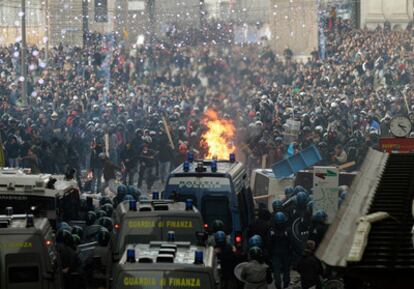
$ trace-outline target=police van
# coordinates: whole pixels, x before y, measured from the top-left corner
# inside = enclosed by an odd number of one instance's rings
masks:
[[[249,188],[248,187],[247,173],[242,163],[236,162],[233,153],[228,160],[208,160],[191,162],[187,161],[174,170],[169,176],[166,185],[164,193],[165,198],[181,201],[192,199],[194,203],[201,212],[206,227],[211,229],[212,225],[215,220],[221,220],[224,224],[224,230],[227,234],[231,235],[231,239],[236,246],[240,248],[242,246],[248,225],[254,220],[254,202]]]
[[[34,209],[39,215],[47,218],[52,221],[58,218],[65,220],[74,220],[79,219],[80,205],[80,195],[76,183],[71,181],[65,181],[62,176],[53,176],[49,174],[27,174],[24,170],[18,169],[1,168],[0,171],[0,202],[3,207],[13,207],[15,213],[26,213]]]
[[[171,200],[158,200],[141,200],[140,202],[130,201],[125,201],[118,206],[115,216],[116,221],[115,226],[117,230],[116,247],[114,255],[116,259],[124,250],[127,244],[146,243],[153,241],[160,241],[167,240],[168,232],[175,231],[176,241],[187,241],[195,245],[198,241],[196,234],[203,231],[203,220],[201,214],[192,204],[191,199],[185,202],[175,202]]]
[[[53,242],[54,238],[53,230],[49,222],[46,218],[34,218],[33,215],[18,215],[11,212],[7,215],[0,215],[0,270],[1,274],[0,281],[0,288],[9,289],[31,288],[32,289],[50,289],[59,288],[60,280],[57,268],[57,256]],[[9,212],[13,209],[8,208]]]
[[[114,289],[146,288],[167,289],[178,289],[189,288],[212,289],[219,288],[219,280],[215,255],[213,247],[199,247],[192,245],[188,242],[154,242],[147,244],[143,244],[131,245],[125,252],[116,267],[112,287]]]

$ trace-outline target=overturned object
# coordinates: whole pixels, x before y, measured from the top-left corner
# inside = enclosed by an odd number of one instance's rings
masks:
[[[390,217],[390,215],[386,212],[378,212],[364,216],[359,219],[358,224],[350,250],[347,258],[345,259],[349,262],[357,262],[361,261],[364,251],[367,245],[368,238],[371,227],[371,223],[379,222]]]

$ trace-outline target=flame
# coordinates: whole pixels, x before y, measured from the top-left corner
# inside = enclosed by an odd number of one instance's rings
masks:
[[[233,140],[235,136],[236,129],[232,120],[220,119],[216,111],[210,109],[205,112],[204,116],[203,123],[208,130],[201,136],[201,143],[202,147],[206,147],[207,151],[205,157],[207,159],[228,159],[230,154],[235,152],[236,148],[233,143]]]

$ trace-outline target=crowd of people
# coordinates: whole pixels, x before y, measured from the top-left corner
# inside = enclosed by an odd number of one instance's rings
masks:
[[[81,185],[81,171],[92,172],[88,190],[95,192],[100,190],[102,175],[106,185],[114,191],[113,180],[119,170],[125,183],[141,186],[145,182],[149,191],[156,180],[164,182],[170,169],[184,159],[188,151],[198,151],[201,159],[206,148],[200,147],[200,137],[205,128],[202,124],[203,114],[208,108],[216,110],[222,118],[231,119],[237,127],[237,135],[234,140],[239,158],[251,169],[261,166],[262,155],[266,155],[268,166],[313,144],[317,146],[323,158],[321,164],[343,164],[354,160],[356,169],[370,147],[377,148],[379,135],[388,134],[390,118],[395,115],[410,112],[414,103],[414,94],[409,85],[413,73],[411,25],[403,30],[384,25],[373,30],[352,28],[348,22],[338,19],[335,25],[326,29],[326,59],[320,59],[316,50],[306,62],[297,61],[289,48],[283,55],[276,55],[265,43],[244,45],[202,37],[189,41],[183,33],[175,32],[155,41],[151,47],[145,46],[128,49],[112,37],[99,36],[85,48],[60,45],[47,52],[32,45],[28,50],[28,106],[24,106],[21,94],[22,79],[20,75],[19,44],[0,48],[0,80],[1,114],[0,127],[7,166],[28,167],[34,172],[63,173],[73,168]],[[300,121],[301,126],[298,134],[292,133],[289,120]],[[214,25],[215,30],[224,29],[222,25]],[[227,33],[213,34],[221,39]],[[168,137],[167,128],[171,135],[172,143]]]

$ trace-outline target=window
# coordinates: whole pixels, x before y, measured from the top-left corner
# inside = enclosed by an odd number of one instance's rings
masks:
[[[8,282],[11,283],[34,283],[39,282],[39,267],[35,266],[17,266],[15,267],[9,267],[8,270]]]
[[[180,193],[178,193],[177,196],[176,201],[181,202],[185,202],[189,199],[191,199],[193,201],[193,205],[196,206],[197,206],[197,199],[195,195]]]
[[[207,196],[203,198],[202,205],[202,213],[204,221],[208,225],[210,229],[215,220],[219,220],[223,221],[224,225],[224,229],[227,234],[231,233],[233,228],[232,221],[232,217],[230,209],[228,197],[224,196]]]
[[[240,217],[242,224],[243,227],[247,227],[249,225],[248,214],[248,205],[245,198],[244,191],[244,190],[238,194],[238,201],[239,211]]]

